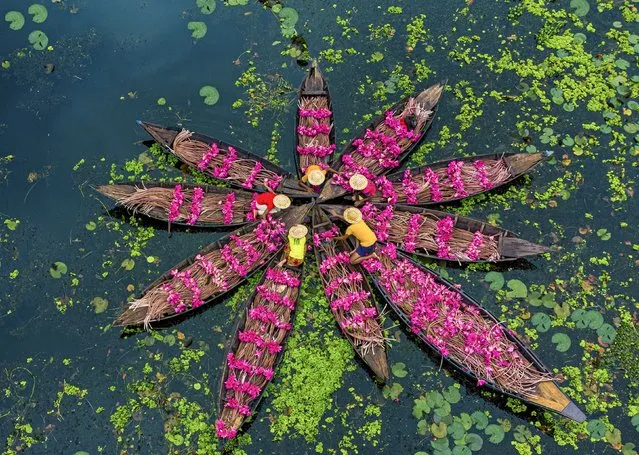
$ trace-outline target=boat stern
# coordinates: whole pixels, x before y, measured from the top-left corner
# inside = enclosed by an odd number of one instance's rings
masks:
[[[144,128],[153,138],[156,142],[166,148],[171,149],[175,138],[179,132],[177,129],[163,127],[159,125],[143,121],[137,120],[137,124]]]

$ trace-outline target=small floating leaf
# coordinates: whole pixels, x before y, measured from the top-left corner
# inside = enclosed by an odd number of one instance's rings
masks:
[[[28,39],[33,46],[36,50],[42,50],[46,49],[49,41],[47,35],[43,32],[39,30],[35,30],[29,34]]]
[[[135,261],[132,259],[128,258],[124,260],[123,260],[121,264],[121,265],[124,269],[128,271],[132,270],[135,266]]]
[[[196,39],[200,39],[204,37],[206,35],[207,31],[207,27],[205,23],[201,22],[192,21],[187,24],[187,28],[192,31],[192,35],[191,36]]]
[[[534,325],[537,331],[542,333],[546,332],[550,329],[551,325],[551,319],[547,314],[543,313],[536,313],[531,319],[531,323]]]
[[[28,9],[28,13],[33,16],[33,22],[38,23],[43,23],[47,19],[48,15],[47,9],[44,5],[40,4],[32,4]]]
[[[430,428],[432,434],[437,438],[445,438],[447,435],[447,426],[445,423],[441,422],[439,424],[435,423],[432,424]]]
[[[476,411],[471,414],[472,419],[475,423],[478,430],[482,430],[486,428],[488,424],[488,419],[484,412],[478,411]]]
[[[564,333],[561,332],[554,334],[551,340],[556,346],[557,351],[562,352],[566,352],[570,348],[571,344],[571,340],[569,336]]]
[[[212,86],[206,85],[200,88],[199,95],[204,98],[204,103],[208,105],[215,105],[218,101],[220,96],[218,90]]]
[[[402,385],[398,383],[393,383],[392,386],[385,385],[383,389],[382,390],[382,394],[385,398],[389,398],[393,400],[396,400],[404,389]]]
[[[289,7],[285,7],[280,10],[278,14],[282,23],[282,27],[291,28],[295,27],[295,26],[298,21],[299,17],[298,12],[293,8]]]
[[[636,415],[631,418],[631,423],[635,428],[635,430],[639,432],[639,414]]]
[[[611,325],[607,323],[602,324],[597,330],[597,334],[601,339],[605,343],[612,343],[616,336],[617,332],[615,328]]]
[[[507,286],[511,291],[506,292],[506,296],[510,298],[527,298],[528,292],[526,285],[521,281],[517,279],[512,279],[508,281]]]
[[[465,438],[465,441],[467,446],[470,450],[475,452],[481,450],[481,449],[483,445],[483,440],[480,435],[479,435],[475,433],[468,433]]]
[[[157,104],[161,106],[162,106],[166,104],[166,99],[163,97],[159,98],[158,97]]]
[[[611,238],[611,234],[607,229],[603,228],[597,230],[597,236],[602,240],[606,241],[610,239]]]
[[[95,230],[97,225],[96,224],[94,221],[91,221],[86,224],[85,223],[85,228],[89,231],[93,231]]]
[[[466,432],[467,431],[462,424],[458,422],[455,422],[448,426],[447,432],[453,439],[454,440],[458,440],[462,438]]]
[[[447,389],[443,391],[443,395],[447,402],[451,404],[455,404],[461,400],[461,395],[458,388],[454,386],[450,385]]]
[[[431,408],[426,398],[422,397],[414,400],[413,412],[413,416],[418,419],[419,419],[423,416],[421,415],[430,413]]]
[[[108,307],[108,301],[105,299],[101,297],[95,297],[95,298],[91,300],[90,304],[94,307],[94,312],[97,314],[103,313]]]
[[[606,427],[604,422],[598,419],[588,421],[587,429],[593,439],[600,439],[604,437],[606,432]]]
[[[505,433],[501,425],[491,424],[486,427],[485,431],[486,435],[490,436],[489,441],[494,444],[498,444],[502,442],[504,438]]]
[[[571,0],[570,5],[572,9],[573,7],[575,15],[582,17],[586,15],[589,12],[590,6],[587,0]]]
[[[405,368],[407,366],[402,362],[398,362],[393,364],[391,368],[392,372],[393,375],[399,378],[403,378],[404,377],[408,374]]]
[[[59,278],[63,275],[67,273],[68,269],[65,263],[61,262],[62,261],[58,261],[54,263],[53,263],[50,269],[49,270],[50,275],[54,278],[58,279]]]
[[[216,1],[214,0],[196,0],[196,3],[199,8],[200,6],[200,10],[203,14],[208,15],[213,13],[216,7]]]
[[[484,280],[487,282],[491,283],[490,289],[496,291],[502,289],[504,285],[505,280],[502,273],[493,271],[487,273]]]
[[[10,11],[5,14],[5,21],[9,22],[9,28],[13,30],[19,30],[23,27],[25,23],[25,19],[22,13],[15,11]]]

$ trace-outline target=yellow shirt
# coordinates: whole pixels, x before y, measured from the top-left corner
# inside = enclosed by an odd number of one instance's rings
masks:
[[[309,165],[306,169],[305,173],[302,177],[301,179],[302,183],[306,183],[308,181],[308,177],[312,171],[318,170],[322,172],[325,176],[327,174],[327,170],[323,170],[319,165]]]
[[[361,246],[366,247],[373,245],[378,240],[375,234],[368,226],[364,221],[360,221],[360,222],[352,224],[346,229],[345,234],[348,235],[353,235],[360,242]]]
[[[304,260],[306,249],[306,238],[298,239],[294,238],[289,235],[288,237],[289,247],[289,256],[295,259]]]

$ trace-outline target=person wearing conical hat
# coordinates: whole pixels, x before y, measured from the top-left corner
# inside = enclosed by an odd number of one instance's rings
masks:
[[[324,168],[315,164],[313,164],[306,167],[304,174],[299,181],[303,184],[309,184],[315,192],[321,190],[321,185],[325,182],[326,176],[328,171],[335,173],[337,172],[329,167],[324,166]]]
[[[288,236],[288,242],[284,250],[287,258],[279,263],[280,267],[286,261],[287,265],[294,267],[298,267],[304,262],[306,251],[306,237],[309,229],[304,225],[300,224],[296,224],[289,229]]]
[[[361,192],[358,194],[356,194],[356,198],[360,200],[367,198],[371,198],[375,196],[377,190],[376,186],[373,181],[361,174],[356,173],[351,176],[349,180],[349,184],[354,192]]]
[[[354,207],[349,207],[344,211],[343,216],[344,220],[350,224],[343,235],[335,238],[335,240],[343,240],[351,236],[355,237],[357,246],[350,254],[350,263],[354,265],[372,257],[377,257],[375,250],[377,239],[375,234],[363,220],[361,211]]]
[[[269,214],[274,214],[289,207],[291,203],[290,199],[288,196],[281,194],[277,194],[273,192],[266,192],[258,195],[256,199],[256,206],[253,211],[254,217],[260,216],[264,218]]]

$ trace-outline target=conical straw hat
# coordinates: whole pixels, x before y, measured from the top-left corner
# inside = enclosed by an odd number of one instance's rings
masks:
[[[361,190],[365,189],[368,184],[368,179],[363,175],[358,173],[354,173],[349,180],[349,184],[353,190]]]
[[[289,230],[289,235],[294,238],[296,239],[300,239],[305,237],[308,232],[308,228],[304,225],[300,224],[299,224],[292,226]]]
[[[311,171],[308,176],[308,181],[310,184],[315,186],[320,185],[325,182],[325,173],[320,170],[315,170]]]
[[[362,214],[360,210],[354,207],[349,207],[344,211],[343,216],[345,220],[346,221],[351,224],[357,223],[361,221],[362,221]]]
[[[273,202],[274,206],[280,209],[284,209],[288,208],[291,204],[291,202],[288,196],[282,194],[278,194],[273,200]]]

